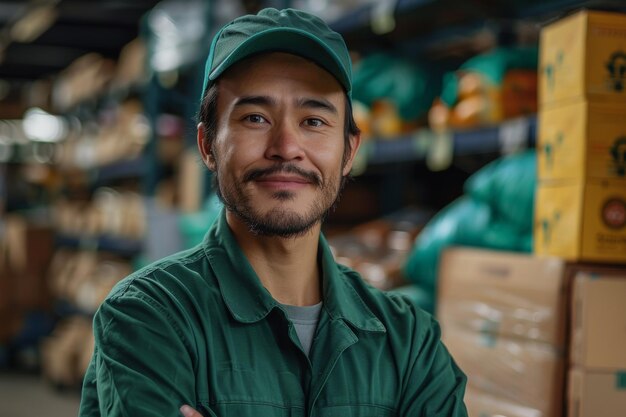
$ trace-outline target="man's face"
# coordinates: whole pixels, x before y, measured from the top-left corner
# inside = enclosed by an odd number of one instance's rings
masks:
[[[344,146],[345,93],[335,78],[315,64],[296,56],[283,53],[271,53],[248,59],[236,64],[220,78],[217,106],[217,134],[205,159],[209,168],[215,171],[220,193],[227,208],[246,224],[250,230],[264,235],[288,237],[302,234],[319,224],[338,196],[343,177],[349,173],[359,140],[358,136],[352,138],[352,151],[343,162]]]

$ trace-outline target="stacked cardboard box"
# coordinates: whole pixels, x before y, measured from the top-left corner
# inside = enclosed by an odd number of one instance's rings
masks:
[[[455,247],[444,252],[440,269],[437,316],[441,325],[443,342],[468,377],[468,388],[465,399],[470,417],[562,417],[622,417],[626,408],[626,285],[626,266],[613,266],[585,263],[572,263],[558,257],[539,257],[521,254]]]
[[[3,230],[0,236],[0,345],[9,341],[18,334],[22,326],[25,315],[30,312],[37,311],[50,311],[52,304],[52,299],[48,286],[46,272],[51,260],[54,248],[54,236],[52,227],[30,223],[26,218],[18,215],[5,216],[2,226]]]
[[[568,260],[621,264],[626,263],[626,14],[583,11],[547,26],[541,33],[540,104],[538,146],[538,184],[536,196],[535,223],[535,253],[555,255]],[[626,407],[626,383],[623,371],[626,367],[626,270],[611,271],[597,264],[593,268],[570,273],[573,281],[570,354],[570,365],[568,373],[568,415],[572,417],[622,416]]]
[[[55,202],[53,209],[53,221],[58,233],[65,236],[84,237],[93,237],[106,236],[137,241],[143,238],[146,231],[146,217],[144,200],[142,196],[136,192],[125,190],[121,191],[107,187],[101,187],[94,190],[92,199],[88,201],[82,201],[59,199]]]
[[[441,325],[443,341],[460,367],[468,375],[468,388],[466,402],[470,417],[508,416],[556,417],[561,415],[563,402],[565,331],[567,292],[566,265],[562,259],[549,257],[539,258],[520,254],[461,248],[450,248],[444,252],[440,269],[437,315]]]
[[[87,315],[93,314],[104,300],[115,284],[131,273],[133,269],[128,261],[106,253],[82,250],[78,251],[67,249],[59,249],[54,254],[48,273],[49,289],[57,301],[70,304],[73,308]]]
[[[556,255],[566,259],[599,262],[626,263],[626,14],[583,11],[547,26],[541,33],[539,99],[538,172],[539,182],[536,195],[535,224],[535,252],[539,254]]]
[[[571,367],[569,371],[568,392],[568,417],[622,417],[626,410],[626,269],[611,271],[581,272],[576,275],[573,286],[571,333]]]

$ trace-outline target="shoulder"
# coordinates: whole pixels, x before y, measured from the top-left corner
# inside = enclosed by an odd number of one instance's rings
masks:
[[[138,270],[118,283],[101,304],[94,316],[94,331],[97,341],[111,343],[111,339],[118,339],[127,332],[141,332],[150,328],[159,328],[163,334],[169,332],[188,344],[195,338],[194,333],[200,326],[198,311],[203,310],[212,316],[221,311],[217,286],[213,285],[203,248],[199,246],[170,256]],[[153,337],[149,334],[145,335],[146,339]]]
[[[206,256],[202,246],[198,246],[167,257],[141,268],[118,282],[108,296],[105,302],[114,302],[130,298],[153,299],[160,302],[166,299],[177,299],[186,294],[192,296],[210,285],[210,277],[206,272]]]

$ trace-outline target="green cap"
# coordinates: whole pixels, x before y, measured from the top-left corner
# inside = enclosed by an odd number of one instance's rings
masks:
[[[328,27],[324,20],[305,12],[293,9],[278,10],[273,8],[262,9],[257,15],[246,15],[238,18],[227,24],[215,35],[207,58],[202,97],[210,84],[232,65],[249,56],[263,52],[286,52],[309,59],[332,74],[343,87],[350,98],[352,70],[349,53],[342,36]]]

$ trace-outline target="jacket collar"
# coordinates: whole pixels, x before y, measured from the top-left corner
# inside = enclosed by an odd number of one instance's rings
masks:
[[[253,323],[265,318],[272,309],[280,305],[262,284],[237,242],[226,221],[225,208],[220,215],[205,237],[203,244],[205,253],[217,279],[222,296],[233,318],[241,323]],[[324,237],[320,236],[318,256],[321,262],[323,278],[323,304],[331,319],[341,319],[364,331],[385,332],[385,327],[366,305],[337,264]]]

